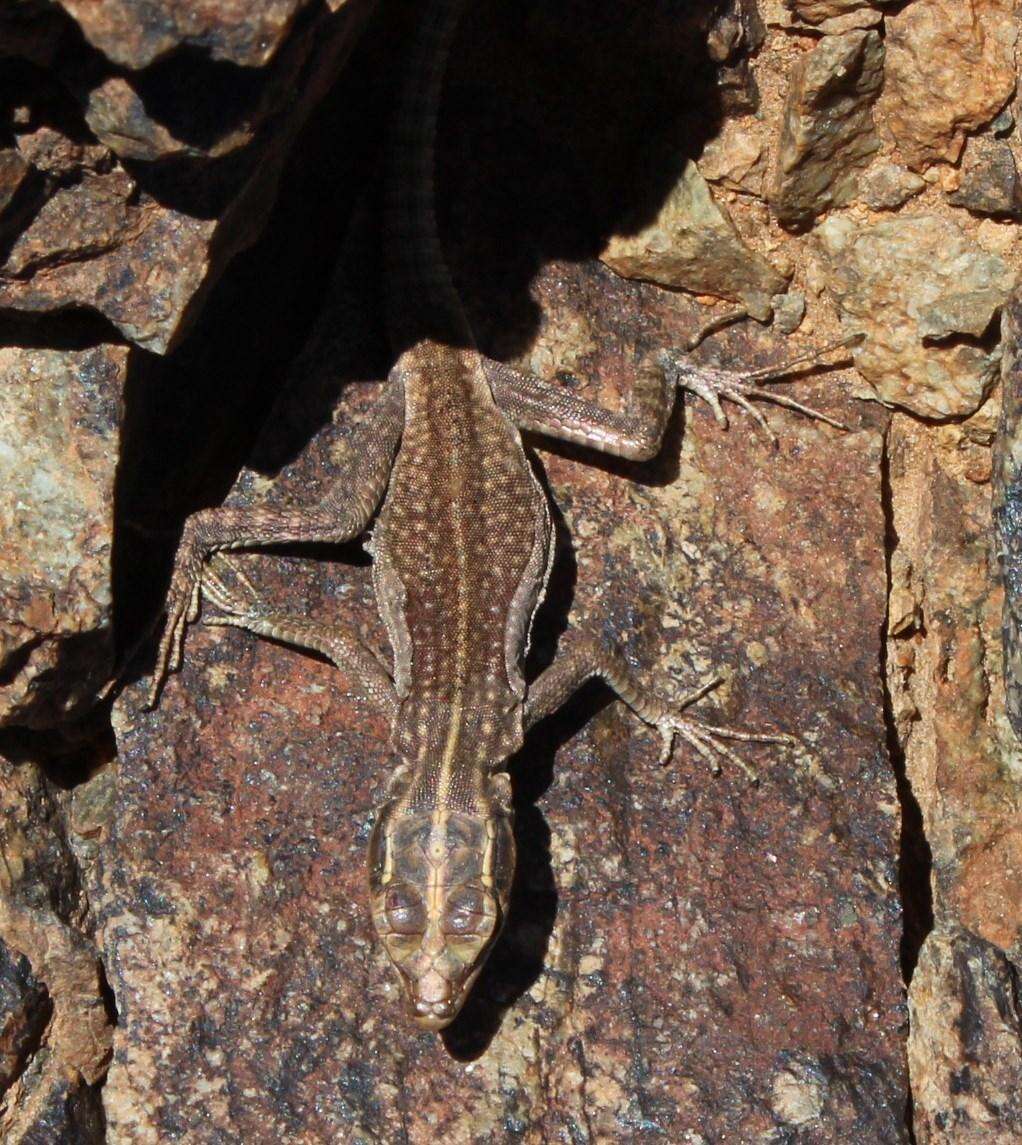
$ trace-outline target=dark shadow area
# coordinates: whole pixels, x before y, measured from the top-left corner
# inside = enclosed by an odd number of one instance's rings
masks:
[[[605,687],[590,684],[555,715],[543,721],[528,735],[523,750],[510,761],[515,818],[516,866],[507,922],[461,1013],[441,1035],[447,1052],[460,1061],[471,1061],[483,1056],[498,1030],[505,1014],[536,983],[545,966],[548,945],[557,914],[558,897],[550,856],[551,830],[537,804],[553,780],[553,765],[558,750],[580,732],[611,699]]]
[[[716,127],[720,111],[715,69],[705,55],[706,5],[649,0],[628,9],[598,4],[599,18],[578,36],[576,2],[565,0],[522,6],[489,0],[471,7],[455,42],[441,111],[437,195],[445,249],[483,349],[505,356],[528,348],[539,318],[528,288],[537,271],[551,259],[589,260],[601,250],[611,232],[639,227],[655,212],[685,160]],[[137,352],[126,386],[121,459],[117,477],[114,567],[115,628],[120,652],[133,648],[160,607],[181,522],[197,508],[220,503],[251,451],[270,412],[290,433],[286,451],[276,447],[273,430],[260,441],[259,470],[272,473],[282,455],[295,456],[329,415],[331,402],[321,391],[312,398],[313,418],[296,367],[321,308],[357,209],[361,209],[371,250],[378,253],[376,215],[388,127],[418,6],[406,3],[379,9],[336,84],[294,143],[275,206],[258,243],[231,261],[184,341],[165,359]],[[352,378],[380,377],[388,365],[381,313],[376,347],[339,347],[335,394]],[[377,253],[356,274],[357,287],[382,312]],[[656,161],[637,153],[638,140],[664,142]],[[659,41],[653,31],[671,26],[671,36]],[[289,373],[286,405],[278,401]]]
[[[900,951],[902,972],[906,985],[910,985],[922,945],[934,924],[933,901],[931,883],[933,861],[931,848],[926,837],[921,809],[907,776],[905,758],[895,723],[892,699],[888,685],[887,635],[886,622],[879,641],[881,652],[881,677],[884,687],[884,713],[887,732],[887,746],[896,782],[896,788],[902,815],[899,860],[899,887],[903,913],[903,931]],[[885,556],[889,584],[891,555],[898,546],[898,537],[894,527],[890,475],[890,460],[885,447],[881,472],[881,491],[886,523]]]

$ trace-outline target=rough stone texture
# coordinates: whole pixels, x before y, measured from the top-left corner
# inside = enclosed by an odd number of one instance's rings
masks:
[[[770,315],[769,298],[785,289],[786,281],[782,274],[744,242],[727,213],[718,205],[694,163],[688,162],[655,219],[634,233],[615,234],[601,254],[602,261],[621,276],[744,303],[749,313],[764,319]]]
[[[754,195],[761,195],[767,167],[767,154],[761,130],[751,116],[749,120],[729,119],[723,124],[720,133],[708,140],[698,160],[699,171],[708,182],[718,182],[731,189]]]
[[[722,664],[727,682],[702,708],[746,724],[794,727],[809,745],[790,759],[753,749],[764,783],[709,779],[684,753],[662,774],[650,736],[595,691],[535,738],[516,769],[523,862],[511,925],[469,1011],[445,1042],[409,1032],[365,917],[363,836],[390,762],[377,728],[346,703],[336,672],[298,653],[199,627],[158,717],[137,717],[132,690],[115,715],[125,755],[114,765],[103,708],[84,729],[58,680],[90,689],[94,665],[108,663],[107,603],[74,635],[103,579],[54,597],[61,615],[0,611],[8,628],[54,634],[4,660],[7,709],[48,731],[5,730],[0,813],[0,1136],[15,1143],[171,1140],[436,1140],[903,1141],[905,1029],[893,956],[903,901],[902,969],[911,980],[909,1057],[916,1141],[998,1143],[1020,1137],[1019,906],[1019,747],[1006,722],[989,511],[996,392],[974,413],[997,370],[998,310],[1021,261],[1012,209],[973,217],[1010,198],[1014,21],[1008,1],[732,0],[680,7],[675,0],[532,0],[473,6],[442,119],[451,126],[440,204],[459,283],[485,348],[610,403],[626,392],[639,354],[727,316],[719,297],[775,321],[769,335],[736,328],[697,351],[709,360],[762,364],[863,328],[860,367],[913,413],[966,420],[937,426],[882,412],[845,401],[854,374],[801,381],[790,390],[858,427],[848,436],[771,411],[782,445],[775,455],[733,411],[730,436],[692,405],[656,467],[586,466],[572,449],[543,461],[565,520],[552,601],[540,620],[536,666],[547,661],[566,609],[621,636],[643,675],[666,669],[676,692]],[[8,360],[48,362],[38,390],[78,356],[122,366],[107,320],[150,349],[179,348],[166,363],[135,353],[128,389],[136,450],[157,455],[148,471],[119,455],[119,509],[161,528],[227,489],[265,405],[265,380],[241,378],[247,402],[230,405],[224,367],[271,324],[273,360],[295,377],[235,497],[254,497],[282,463],[302,498],[321,489],[332,430],[302,449],[334,408],[339,379],[377,377],[386,359],[344,303],[328,297],[309,353],[294,361],[321,293],[295,318],[207,288],[262,226],[297,126],[340,74],[330,105],[367,89],[353,116],[381,138],[396,49],[417,5],[382,5],[351,88],[341,64],[371,3],[196,6],[102,2],[74,7],[95,42],[149,65],[110,63],[57,4],[0,5],[0,260],[3,309],[34,309],[38,321],[0,315]],[[881,31],[891,52],[876,119],[887,149],[864,173],[847,213],[802,236],[781,229],[763,201],[765,157],[777,153],[787,92],[809,53],[822,60],[848,31]],[[303,609],[349,616],[383,646],[363,563],[352,569],[310,558],[246,559],[267,590]],[[677,271],[700,300],[613,278],[594,261],[611,236],[654,229],[687,156],[696,160],[721,207],[688,171],[679,216],[640,259]],[[108,1032],[83,878],[92,890],[121,1021],[110,1085],[99,1091]],[[110,470],[96,484],[95,535],[69,532],[58,567],[99,571]],[[338,131],[335,155],[372,212],[378,156]],[[2,442],[24,487],[39,452],[36,427]],[[311,265],[288,269],[293,231],[267,274],[308,292]],[[336,414],[340,433],[369,402],[369,387],[348,388]],[[1001,459],[1015,457],[1018,413],[1006,401]],[[918,194],[919,207],[877,232],[868,211],[894,211]],[[372,252],[351,293],[373,310]],[[88,758],[66,770],[53,751],[75,736]],[[126,559],[128,596],[157,575]],[[14,410],[26,375],[19,365],[0,392]],[[58,545],[61,515],[43,512],[39,536]],[[895,817],[902,821],[899,889],[893,887]],[[835,176],[852,178],[857,158],[842,146]],[[1006,378],[1014,381],[1017,335],[1009,328]],[[240,438],[203,434],[219,416]],[[184,442],[167,430],[183,403]],[[355,199],[337,196],[338,230]],[[14,578],[34,593],[30,560]],[[157,410],[137,429],[142,396]],[[879,642],[886,586],[889,641]]]
[[[909,1057],[915,1099],[917,1140],[924,1145],[934,1142],[977,1143],[1012,1141],[1022,1136],[1022,1015],[1019,1011],[1017,966],[998,949],[964,930],[953,928],[935,930],[926,943],[912,984],[911,1015],[915,1033],[910,1042]]]
[[[667,773],[655,767],[656,743],[617,705],[539,729],[517,767],[521,871],[511,923],[470,1008],[446,1039],[416,1034],[403,1020],[395,982],[369,930],[363,861],[371,808],[381,797],[390,761],[382,726],[351,707],[336,669],[236,632],[194,628],[183,673],[171,681],[157,714],[137,715],[138,688],[123,696],[116,718],[120,757],[108,836],[92,869],[92,896],[121,1017],[105,1099],[113,1140],[247,1140],[476,1141],[511,1133],[523,1141],[611,1140],[655,1134],[669,1140],[753,1139],[782,1133],[886,1142],[901,1141],[905,1094],[893,852],[893,792],[885,758],[874,635],[885,611],[878,433],[873,419],[849,435],[782,415],[773,417],[783,443],[777,453],[745,423],[724,434],[703,409],[693,411],[664,471],[611,472],[555,456],[545,466],[575,550],[574,621],[618,634],[648,679],[659,668],[672,691],[721,670],[728,681],[708,709],[748,726],[789,726],[805,745],[789,757],[753,750],[764,779],[757,789],[731,773],[717,780],[682,752]],[[695,305],[592,267],[559,266],[538,285],[545,324],[522,364],[569,363],[587,396],[619,402],[631,382],[636,327],[663,344],[678,344],[691,329]],[[383,647],[365,573],[320,561],[250,557],[245,565],[282,604],[313,614],[343,613]],[[288,454],[275,439],[330,378],[346,374],[329,321],[277,413],[259,455]],[[328,479],[329,432],[286,471],[293,495],[313,497]],[[349,388],[335,421],[346,427],[371,396]],[[537,636],[548,657],[561,608],[546,611]],[[829,497],[813,498],[819,468],[829,472]],[[248,500],[262,488],[250,474],[235,497]],[[728,355],[763,354],[738,338]],[[826,405],[833,379],[812,394]]]
[[[0,151],[0,216],[7,209],[23,182],[28,171],[28,165],[15,149],[7,148]]]
[[[296,14],[305,5],[305,0],[269,0],[221,3],[213,5],[192,0],[169,0],[163,3],[128,0],[61,0],[62,7],[77,21],[86,39],[114,62],[131,69],[142,68],[171,51],[185,46],[201,50],[213,58],[248,67],[257,67],[268,61],[289,31]],[[334,0],[330,6],[337,9],[344,0]]]
[[[1022,213],[1022,182],[1011,146],[1006,141],[990,138],[978,138],[971,141],[966,152],[959,188],[949,194],[949,200],[953,205],[963,207],[972,212],[987,215],[1019,217]]]
[[[993,119],[1009,100],[1016,86],[1014,51],[1018,34],[1013,0],[915,0],[887,18],[887,65],[883,102],[887,129],[908,166],[918,171],[937,161],[955,162],[961,154],[966,135]]]
[[[778,219],[787,226],[804,226],[816,216],[833,207],[844,205],[854,196],[858,173],[881,146],[873,124],[872,105],[882,86],[884,47],[875,30],[825,37],[817,48],[806,54],[793,71],[778,146],[771,202]]]
[[[84,110],[72,109],[65,91],[58,97],[43,81],[23,92],[30,131],[18,136],[18,151],[40,174],[36,200],[14,240],[0,245],[0,307],[39,313],[81,306],[101,313],[131,342],[163,354],[179,339],[199,303],[231,258],[256,238],[273,198],[289,144],[333,80],[355,41],[369,7],[364,3],[334,14],[327,8],[303,24],[258,85],[236,78],[230,114],[216,106],[229,82],[208,63],[206,72],[183,55],[177,71],[165,64],[160,75],[93,77],[99,65],[78,65]],[[188,42],[190,27],[209,53],[231,59],[231,18],[267,52],[287,30],[294,4],[268,6],[265,16],[277,20],[277,32],[271,37],[247,6],[225,9],[179,5],[169,23],[161,6],[112,3],[67,5],[101,41],[106,33],[125,50],[124,63],[149,61],[145,53]],[[146,161],[225,156],[242,150],[234,163],[183,177],[135,166],[129,176],[114,157]],[[104,146],[79,142],[87,124]],[[167,122],[145,109],[148,99]],[[214,25],[225,33],[218,49]]]
[[[119,404],[126,371],[127,351],[124,347],[102,346],[80,352],[0,348],[0,528],[5,540],[0,552],[0,723],[49,726],[90,702],[112,667],[110,624],[110,560],[113,526],[113,484],[117,457]]]
[[[858,190],[858,199],[873,210],[895,210],[927,187],[925,181],[918,175],[895,163],[883,161],[872,165],[860,176]]]
[[[8,1079],[0,1087],[0,1138],[13,1143],[66,1140],[89,1144],[102,1141],[102,1117],[94,1084],[104,1076],[109,1056],[111,1029],[98,953],[88,936],[87,906],[67,838],[58,796],[34,764],[15,764],[0,755],[0,919],[0,981],[5,982],[6,1016],[2,1035]]]
[[[998,535],[1000,569],[1004,592],[1004,604],[1002,626],[1004,643],[1007,715],[1018,737],[1022,741],[1022,363],[1019,359],[1020,337],[1022,333],[1022,304],[1017,294],[1006,309],[1004,322],[1005,352],[1003,361],[1000,423],[993,469],[993,506]]]
[[[1022,1131],[1020,1024],[1016,991],[1022,924],[1018,849],[1019,784],[1022,756],[1006,719],[999,634],[1001,596],[994,577],[996,554],[990,527],[990,441],[995,422],[986,409],[968,424],[928,430],[904,420],[896,421],[891,443],[892,530],[897,540],[891,563],[905,572],[903,594],[912,601],[912,618],[891,637],[889,659],[892,704],[907,778],[920,809],[932,866],[930,911],[936,923],[922,947],[910,990],[912,1017],[910,1055],[918,1141],[980,1142],[1013,1140]]]
[[[961,416],[974,412],[988,395],[998,372],[999,351],[988,349],[982,340],[1011,289],[1017,274],[1000,258],[979,252],[960,229],[937,216],[903,216],[863,227],[849,217],[832,217],[817,230],[827,262],[827,280],[847,331],[865,333],[865,342],[855,350],[856,366],[880,399],[931,419]]]
[[[809,30],[827,35],[840,35],[850,31],[874,27],[881,24],[884,14],[882,10],[898,0],[763,0],[764,19],[771,26],[800,31]]]

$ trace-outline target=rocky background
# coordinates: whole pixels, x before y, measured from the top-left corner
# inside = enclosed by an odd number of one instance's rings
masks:
[[[862,339],[779,386],[842,422],[845,431],[767,406],[768,433],[733,407],[727,430],[694,398],[680,404],[660,460],[636,467],[534,442],[557,513],[559,556],[531,655],[533,671],[549,662],[568,618],[621,640],[639,673],[673,696],[718,673],[724,682],[700,707],[708,717],[795,734],[796,750],[749,749],[760,783],[731,770],[716,778],[683,750],[661,771],[652,737],[595,686],[533,736],[513,768],[521,860],[511,920],[466,1011],[442,1038],[410,1029],[368,920],[363,851],[389,766],[385,729],[354,707],[332,666],[236,631],[197,625],[157,712],[141,712],[157,615],[182,519],[203,504],[317,496],[390,363],[381,329],[377,210],[385,129],[418,4],[361,0],[271,0],[211,6],[187,0],[25,0],[0,12],[0,1137],[8,1142],[517,1141],[1001,1142],[1022,1137],[1022,896],[1021,757],[1002,683],[1001,586],[991,504],[1012,544],[1022,420],[1017,29],[1013,0],[538,0],[472,3],[450,69],[440,141],[440,204],[449,257],[484,349],[612,405],[624,400],[641,355],[668,345],[713,365],[770,367],[852,334]],[[284,609],[348,617],[384,649],[361,547],[245,556],[246,569]],[[1008,576],[1010,632],[1022,585]]]

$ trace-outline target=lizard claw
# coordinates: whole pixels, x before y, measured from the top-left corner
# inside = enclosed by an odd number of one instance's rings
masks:
[[[857,337],[839,341],[775,367],[746,371],[728,371],[694,364],[685,357],[666,350],[660,353],[658,360],[666,375],[674,385],[688,390],[709,405],[718,424],[724,428],[728,427],[728,419],[723,407],[723,401],[731,401],[752,418],[760,431],[776,446],[777,438],[762,413],[752,404],[753,400],[768,402],[794,411],[813,420],[821,421],[847,432],[848,426],[824,413],[758,383],[780,380],[793,366],[818,360],[822,355],[834,349],[847,346],[861,339]]]
[[[730,740],[746,742],[790,745],[795,742],[793,737],[778,733],[755,733],[743,732],[733,728],[709,724],[668,712],[656,722],[662,741],[660,764],[665,767],[669,762],[676,738],[684,739],[708,764],[715,775],[721,774],[721,758],[739,768],[753,784],[758,783],[758,776],[754,768],[744,760],[723,741]]]

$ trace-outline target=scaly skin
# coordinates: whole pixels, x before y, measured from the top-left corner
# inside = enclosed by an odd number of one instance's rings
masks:
[[[748,399],[769,400],[829,420],[758,385],[762,377],[700,370],[675,354],[661,353],[640,372],[629,409],[617,413],[580,400],[561,388],[479,355],[443,258],[433,211],[433,143],[445,62],[464,0],[432,0],[422,10],[419,42],[407,66],[405,92],[394,128],[385,220],[389,328],[397,361],[379,404],[356,433],[333,492],[316,507],[288,510],[206,510],[188,520],[177,558],[151,697],[179,660],[185,628],[196,617],[202,593],[223,611],[210,619],[318,651],[334,660],[356,694],[388,716],[397,763],[385,804],[378,811],[369,854],[372,920],[404,987],[411,1016],[422,1027],[438,1030],[455,1018],[504,921],[514,867],[514,844],[506,763],[532,725],[553,711],[592,675],[603,678],[642,720],[661,731],[666,756],[679,736],[714,767],[723,759],[752,772],[725,741],[789,742],[786,736],[759,735],[701,723],[679,714],[700,693],[674,705],[638,686],[621,654],[584,634],[569,634],[554,665],[529,685],[522,675],[530,628],[548,576],[551,534],[548,507],[522,449],[520,433],[526,429],[632,459],[651,458],[659,448],[678,386],[693,389],[723,418],[721,399],[734,401],[764,424]],[[347,540],[364,532],[383,501],[371,544],[377,600],[393,649],[393,672],[389,675],[350,632],[275,612],[222,550],[281,543]]]

